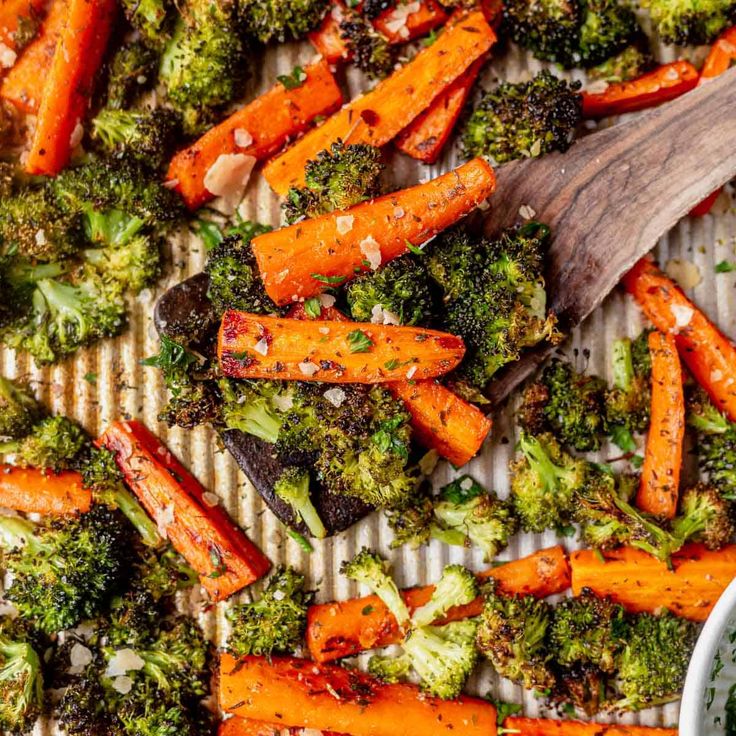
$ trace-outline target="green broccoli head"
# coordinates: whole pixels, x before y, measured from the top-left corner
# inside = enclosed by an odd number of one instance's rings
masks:
[[[371,592],[379,597],[393,615],[402,629],[408,626],[410,622],[410,615],[406,604],[397,586],[390,574],[390,566],[388,562],[377,554],[364,547],[352,560],[344,562],[341,567],[341,573],[349,578],[370,588]]]
[[[23,193],[0,200],[0,254],[32,258],[42,262],[62,260],[75,254],[83,243],[81,224],[78,213],[68,212],[60,205],[49,186],[26,189]]]
[[[121,46],[114,54],[109,64],[106,97],[106,107],[110,110],[124,110],[130,107],[140,93],[154,84],[157,76],[158,53],[140,40],[135,40]]]
[[[605,425],[603,398],[606,383],[600,377],[577,373],[569,363],[554,359],[543,370],[541,382],[548,391],[548,399],[544,407],[544,415],[547,425],[556,437],[564,444],[569,445],[580,451],[593,451],[599,449]]]
[[[610,84],[615,83],[629,81],[638,77],[646,72],[652,64],[652,55],[644,43],[631,44],[617,54],[599,64],[588,71],[589,78],[594,81],[599,80]]]
[[[629,636],[618,663],[618,685],[622,698],[613,704],[622,709],[636,710],[669,702],[680,697],[690,659],[698,634],[698,628],[696,624],[667,612],[660,616],[638,614],[631,623]]]
[[[208,297],[217,311],[222,312],[228,309],[235,309],[262,314],[278,312],[278,308],[266,294],[251,247],[250,239],[233,235],[227,237],[210,252],[204,270],[209,276]],[[257,225],[252,236],[269,231],[270,227]]]
[[[57,471],[75,468],[77,459],[88,441],[86,434],[78,424],[62,416],[45,417],[32,426],[30,433],[15,441],[0,446],[0,450],[7,452],[14,452],[16,456],[15,464],[22,467],[32,467]]]
[[[479,622],[476,642],[479,650],[491,663],[498,674],[522,685],[527,689],[543,690],[553,686],[555,681],[549,663],[551,656],[547,648],[547,634],[552,618],[552,609],[550,605],[531,596],[519,596],[507,597],[499,594],[492,583],[484,587],[485,604]]]
[[[584,589],[579,596],[566,598],[555,607],[549,631],[550,646],[555,652],[555,660],[565,667],[572,667],[579,664],[595,666],[605,673],[613,673],[617,665],[617,658],[624,645],[628,632],[628,626],[622,606],[607,599],[597,597],[589,589]]]
[[[434,515],[443,528],[455,530],[464,534],[470,542],[483,550],[487,562],[493,560],[497,554],[507,546],[510,538],[518,529],[519,523],[511,503],[498,499],[495,493],[487,491],[469,476],[465,475],[456,479],[442,489],[439,502],[435,504]]]
[[[104,154],[117,158],[128,157],[157,171],[169,158],[180,127],[180,119],[177,112],[164,108],[132,110],[105,108],[92,121],[92,137],[98,143]]]
[[[712,42],[721,31],[736,21],[736,6],[732,0],[679,0],[675,2],[668,0],[647,0],[647,5],[655,30],[665,43],[688,44],[703,44]]]
[[[181,113],[184,132],[189,135],[202,133],[214,120],[215,113],[241,93],[246,70],[245,45],[239,32],[233,5],[223,0],[191,0],[183,8],[161,58],[159,77],[165,86],[169,102]]]
[[[166,0],[123,0],[122,4],[126,17],[134,29],[138,31],[148,44],[155,48],[160,47],[167,36],[166,29],[167,19],[173,4]]]
[[[0,544],[5,550],[6,569],[13,574],[13,581],[5,596],[17,607],[20,617],[33,622],[38,630],[51,634],[74,626],[82,620],[95,616],[124,582],[129,572],[131,539],[130,530],[120,515],[104,506],[93,506],[92,510],[77,518],[57,520],[37,526],[20,518],[0,517]]]
[[[675,537],[683,541],[695,541],[703,543],[708,549],[717,550],[729,543],[736,531],[731,504],[714,487],[702,482],[686,490],[681,496],[679,514],[671,523],[672,532]]]
[[[494,90],[485,94],[468,119],[462,134],[462,145],[466,157],[484,156],[491,157],[498,165],[522,157],[538,157],[555,150],[566,151],[572,143],[576,129],[581,119],[581,99],[579,82],[567,83],[544,69],[528,82],[513,83],[505,82]]]
[[[581,63],[585,67],[591,67],[601,63],[614,56],[623,50],[642,33],[632,9],[617,0],[585,0],[582,4],[582,24],[580,28],[579,51]]]
[[[541,532],[547,529],[561,529],[569,523],[575,509],[576,494],[586,485],[591,468],[585,460],[574,458],[562,450],[555,438],[548,433],[536,437],[523,433],[519,441],[520,454],[511,464],[511,499],[522,528],[526,531]]]
[[[351,281],[346,287],[345,294],[353,320],[367,322],[378,318],[405,325],[426,324],[436,311],[434,295],[424,258],[406,254],[391,261],[375,272],[366,272]]]
[[[387,38],[375,28],[366,16],[358,12],[349,10],[344,13],[339,25],[340,36],[347,47],[352,53],[352,62],[372,79],[380,79],[390,74],[394,67],[396,59],[391,46]]]
[[[260,598],[252,603],[235,605],[228,613],[231,629],[227,644],[227,649],[237,656],[249,655],[262,656],[293,653],[301,646],[306,626],[307,610],[312,601],[312,592],[305,590],[305,578],[291,568],[282,567],[274,572]]]
[[[432,538],[435,525],[434,506],[434,499],[420,487],[417,493],[411,496],[405,504],[387,510],[386,514],[393,536],[390,547],[397,548],[406,544],[415,549],[428,542]],[[460,544],[464,544],[465,538],[464,533],[460,538]]]
[[[405,654],[398,656],[389,656],[375,655],[371,656],[368,662],[368,669],[369,673],[387,683],[395,683],[407,680],[411,673],[412,667],[412,662],[409,656]]]
[[[337,210],[345,210],[361,202],[378,196],[381,192],[380,177],[384,167],[382,162],[380,149],[367,144],[344,144],[339,139],[329,148],[318,153],[316,158],[308,162],[305,168],[305,186],[301,188],[292,187],[287,194],[283,207],[287,222],[293,223],[303,217],[310,218]]]
[[[222,412],[224,425],[229,429],[236,429],[259,438],[274,445],[279,439],[284,419],[278,406],[287,406],[292,400],[293,387],[283,382],[259,381],[231,381],[223,379],[219,383],[223,401]]]
[[[15,734],[29,733],[41,712],[44,701],[42,664],[37,649],[37,645],[22,622],[3,616],[0,620],[0,729]]]
[[[327,532],[311,499],[310,492],[310,479],[308,471],[291,465],[284,470],[274,485],[274,492],[276,496],[289,505],[292,509],[297,522],[301,521],[306,525],[311,535],[319,539],[325,538]]]
[[[475,576],[461,565],[453,564],[445,567],[439,580],[435,585],[431,598],[428,602],[414,611],[411,616],[412,625],[416,627],[426,627],[442,619],[452,607],[466,605],[475,600],[479,593],[479,587]]]
[[[579,0],[511,0],[503,5],[503,21],[506,30],[511,39],[523,47],[528,49],[539,59],[557,62],[566,67],[573,67],[580,58],[579,44],[582,15]]]
[[[0,376],[0,438],[6,438],[10,440],[18,440],[30,434],[35,423],[39,421],[43,413],[42,408],[28,388],[20,383]],[[0,451],[2,451],[2,444],[0,444]]]
[[[263,43],[274,41],[282,42],[301,38],[317,26],[330,7],[328,0],[239,0],[241,17],[247,34]]]
[[[544,255],[549,229],[540,223],[532,222],[520,228],[506,231],[495,240],[477,240],[461,229],[450,230],[433,243],[428,254],[428,266],[430,274],[441,290],[444,303],[443,329],[463,338],[467,350],[465,359],[453,378],[481,390],[499,369],[508,363],[518,360],[523,350],[546,340],[554,343],[559,340],[555,316],[547,313],[543,276]]]

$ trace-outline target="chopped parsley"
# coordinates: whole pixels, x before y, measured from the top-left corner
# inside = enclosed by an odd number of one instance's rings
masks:
[[[303,85],[307,78],[307,74],[302,67],[297,65],[293,69],[291,73],[287,75],[281,75],[277,76],[277,80],[288,90],[292,90],[298,88]]]
[[[307,316],[311,319],[315,319],[320,318],[322,309],[320,299],[317,297],[313,297],[308,299],[304,302],[304,310]]]
[[[316,273],[312,273],[311,276],[314,279],[322,283],[333,285],[341,284],[345,280],[346,276],[329,276],[321,274]]]
[[[370,351],[374,344],[371,338],[366,333],[359,329],[356,329],[349,333],[347,337],[348,342],[351,353],[365,353]]]

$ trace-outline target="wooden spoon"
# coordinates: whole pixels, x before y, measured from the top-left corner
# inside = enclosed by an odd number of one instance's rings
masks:
[[[658,240],[698,203],[736,175],[736,68],[681,97],[621,124],[590,135],[575,143],[568,152],[510,163],[497,170],[497,187],[485,228],[490,233],[519,220],[519,209],[525,205],[535,213],[533,217],[551,226],[554,238],[549,251],[547,281],[551,310],[559,316],[561,329],[567,331],[587,317],[603,300],[632,265],[655,246]],[[494,405],[500,403],[555,349],[545,345],[527,353],[489,385],[488,393]]]

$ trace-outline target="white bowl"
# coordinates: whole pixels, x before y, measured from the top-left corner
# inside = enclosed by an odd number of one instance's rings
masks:
[[[730,687],[736,683],[736,665],[734,654],[735,642],[729,640],[729,633],[733,639],[736,634],[736,578],[724,591],[707,619],[694,650],[688,670],[680,709],[679,736],[722,736],[725,732],[723,724],[724,709]],[[723,666],[718,672],[714,672],[714,664],[719,653]],[[710,701],[710,707],[706,707],[706,701]]]

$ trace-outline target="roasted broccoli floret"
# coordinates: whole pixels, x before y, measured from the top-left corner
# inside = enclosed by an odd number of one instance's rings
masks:
[[[569,445],[580,451],[591,451],[599,449],[605,424],[604,406],[603,402],[605,382],[597,376],[585,375],[577,372],[569,363],[554,359],[543,370],[540,382],[547,394],[542,410],[545,426],[564,444]],[[536,406],[537,398],[543,391],[532,388],[529,393]],[[535,411],[530,408],[522,411],[529,417]]]
[[[682,45],[711,43],[724,28],[736,21],[736,3],[732,0],[683,0],[675,3],[670,0],[647,0],[646,4],[656,31],[665,43],[674,43]]]
[[[379,321],[407,325],[426,324],[435,312],[434,296],[426,265],[421,257],[406,254],[391,261],[375,272],[366,272],[354,279],[347,285],[345,293],[352,317],[358,321]]]
[[[233,235],[227,237],[210,252],[204,269],[209,276],[208,297],[217,311],[222,312],[228,309],[236,309],[253,313],[266,314],[278,312],[278,308],[266,294],[251,247],[250,239]],[[255,225],[252,237],[269,230],[267,226]]]
[[[131,107],[139,93],[153,85],[157,76],[158,56],[156,52],[138,39],[122,46],[114,54],[110,63],[107,87],[106,107],[111,110],[123,110]]]
[[[704,483],[699,483],[684,492],[681,496],[679,514],[671,523],[672,532],[678,539],[701,542],[709,549],[716,550],[726,545],[732,538],[736,530],[730,503],[720,495],[716,489]]]
[[[477,633],[477,645],[480,651],[491,663],[498,674],[522,685],[528,689],[544,690],[553,686],[555,680],[549,664],[551,656],[547,648],[547,634],[552,618],[552,606],[531,596],[503,596],[496,591],[494,583],[484,586],[485,602]]]
[[[313,598],[312,593],[304,588],[304,577],[292,569],[282,567],[274,572],[260,598],[252,603],[236,605],[227,613],[231,628],[227,644],[227,649],[237,656],[247,655],[266,656],[293,653],[301,646],[305,631],[307,610]]]
[[[16,734],[29,733],[42,710],[44,698],[42,666],[36,644],[23,624],[4,615],[0,620],[0,730]]]
[[[687,423],[696,430],[696,445],[699,467],[707,476],[709,483],[726,499],[730,501],[736,500],[736,425],[728,420],[712,403],[703,390],[699,389],[688,400]]]
[[[559,339],[555,317],[546,311],[546,297],[542,275],[544,255],[549,229],[540,223],[532,222],[520,228],[507,231],[495,240],[476,240],[460,228],[449,231],[431,245],[428,255],[429,273],[441,289],[445,306],[441,327],[464,339],[467,351],[463,362],[452,380],[480,391],[501,367],[518,359],[523,349],[547,340],[555,344]]]
[[[141,34],[148,44],[155,48],[160,47],[166,38],[165,26],[171,5],[167,0],[123,0],[122,4],[126,17],[132,26]]]
[[[220,0],[191,0],[182,7],[171,37],[164,50],[161,60],[159,76],[166,88],[169,102],[182,114],[184,133],[199,134],[214,120],[215,112],[241,92],[246,69],[245,48],[235,16],[235,4]]]
[[[86,435],[81,427],[64,416],[45,417],[31,427],[31,431],[21,438],[0,444],[0,452],[15,453],[15,465],[59,471],[74,468],[81,450],[88,442]]]
[[[345,11],[339,25],[340,36],[352,54],[352,59],[356,66],[363,71],[372,79],[379,79],[385,77],[393,70],[395,62],[395,56],[387,38],[377,30],[366,16],[355,11]]]
[[[303,217],[309,218],[337,210],[343,210],[381,194],[380,178],[383,168],[380,149],[367,144],[344,144],[338,140],[330,148],[320,152],[315,159],[308,162],[305,168],[305,186],[301,188],[293,187],[288,192],[283,207],[287,222],[293,223]]]
[[[590,464],[584,460],[574,458],[562,450],[552,435],[544,434],[536,437],[523,433],[519,441],[520,454],[511,464],[511,499],[524,531],[541,532],[547,529],[562,529],[568,524],[574,512],[576,495],[587,482],[591,471]]]
[[[613,387],[605,392],[605,411],[607,427],[614,441],[622,450],[629,451],[635,449],[635,443],[631,434],[645,431],[649,423],[649,409],[651,401],[651,362],[647,345],[648,330],[633,342],[627,338],[615,341],[613,345]]]
[[[621,52],[590,69],[587,74],[591,80],[600,80],[610,84],[632,80],[644,74],[652,64],[652,56],[648,49],[642,44],[629,45]]]
[[[29,390],[21,384],[0,376],[0,451],[2,451],[2,438],[17,440],[25,436],[31,432],[33,426],[42,416],[42,409]]]
[[[479,593],[478,583],[474,575],[461,565],[454,564],[445,567],[439,580],[436,584],[431,598],[427,603],[415,610],[411,617],[413,626],[419,627],[428,626],[443,618],[446,613],[453,607],[468,604],[475,600]]]
[[[620,52],[642,32],[632,9],[618,0],[582,0],[582,24],[580,29],[579,52],[582,66],[589,67],[602,63]]]
[[[310,492],[310,478],[307,470],[292,466],[285,469],[274,485],[274,492],[276,496],[286,503],[292,508],[296,521],[304,523],[312,536],[321,539],[325,537],[327,532],[311,499]]]
[[[434,506],[434,516],[441,527],[462,533],[469,541],[483,550],[487,562],[493,560],[497,554],[507,546],[510,538],[518,529],[519,523],[510,502],[499,500],[495,493],[487,491],[469,476],[463,475],[444,487],[441,491],[439,500]]]
[[[566,67],[572,67],[580,60],[579,44],[582,15],[579,0],[511,0],[503,4],[503,21],[507,32],[511,39],[523,47],[529,49],[537,58],[557,62]]]
[[[128,574],[131,540],[129,529],[121,516],[103,506],[94,506],[91,510],[77,518],[54,521],[37,526],[26,520],[14,517],[0,517],[0,544],[5,551],[5,567],[13,576],[13,581],[5,597],[16,606],[21,617],[32,622],[37,629],[50,634],[74,626],[82,620],[93,617],[119,588]]]
[[[172,110],[163,108],[132,110],[105,108],[92,121],[92,136],[98,142],[105,153],[116,158],[129,157],[155,170],[159,169],[170,157],[179,127],[179,115]]]
[[[663,704],[679,698],[699,629],[696,624],[667,612],[660,616],[638,614],[631,623],[626,645],[619,659],[618,684],[622,697],[614,703],[614,707],[632,710]]]
[[[246,32],[254,38],[264,43],[275,41],[283,42],[289,40],[302,38],[308,32],[316,27],[331,5],[325,0],[239,0],[241,13]]]
[[[555,661],[566,667],[582,664],[592,665],[607,673],[615,672],[617,664],[617,658],[625,643],[629,631],[623,607],[605,598],[599,598],[588,589],[584,589],[579,596],[566,598],[555,606],[549,631],[550,648],[555,652]]]
[[[555,150],[564,151],[571,145],[581,116],[581,96],[578,91],[581,85],[577,82],[568,83],[543,69],[531,81],[516,83],[503,82],[497,89],[485,94],[468,119],[462,134],[462,145],[466,157],[485,156],[490,157],[498,164],[522,157],[538,157]]]
[[[241,381],[235,382],[224,379],[219,383],[224,401],[223,408],[223,420],[227,428],[236,429],[259,438],[273,445],[278,441],[283,422],[283,418],[276,404],[291,401],[292,387],[275,382],[265,381]]]

